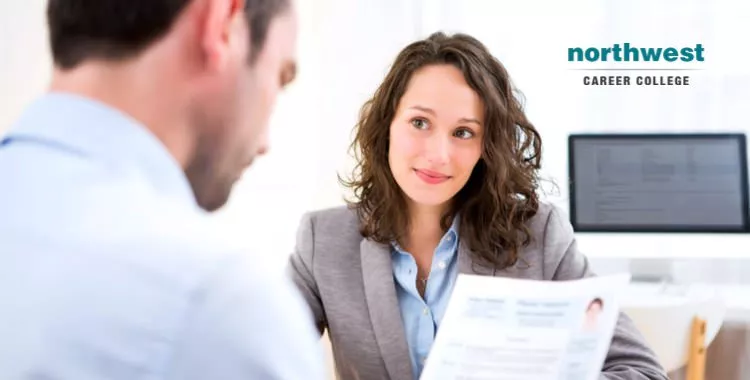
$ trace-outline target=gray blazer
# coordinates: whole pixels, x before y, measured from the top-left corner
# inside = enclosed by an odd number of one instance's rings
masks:
[[[405,380],[413,377],[409,353],[396,295],[389,247],[363,238],[359,232],[356,212],[343,207],[310,212],[304,216],[298,231],[296,248],[290,259],[289,271],[310,307],[321,333],[327,328],[331,343],[339,379],[382,379]],[[538,213],[529,223],[534,235],[532,243],[521,251],[521,259],[516,266],[498,271],[474,263],[466,247],[459,243],[459,273],[541,280],[561,280],[576,279],[593,275],[586,259],[577,249],[573,231],[568,221],[552,206],[543,204]],[[654,379],[667,380],[666,374],[630,320],[623,313],[619,320],[603,370],[601,379],[616,380]]]

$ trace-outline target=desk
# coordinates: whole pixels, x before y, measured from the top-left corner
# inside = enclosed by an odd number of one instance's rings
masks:
[[[724,300],[727,311],[725,321],[738,322],[742,322],[747,323],[750,327],[750,285],[720,285],[705,283],[693,283],[688,285],[678,284],[633,283],[629,286],[632,292],[630,297],[634,298],[659,292],[666,295],[675,296],[686,296],[690,293],[701,294],[706,294],[714,292]]]
[[[711,345],[708,348],[706,362],[706,380],[747,380],[750,369],[750,326],[747,322],[741,323],[730,321],[726,321]],[[686,377],[684,368],[669,374],[671,380],[684,380]]]
[[[750,371],[750,286],[736,285],[715,285],[703,283],[684,285],[641,284],[635,283],[631,285],[631,291],[624,303],[630,303],[642,297],[651,298],[641,302],[646,304],[659,301],[658,297],[653,297],[654,294],[664,294],[663,301],[667,303],[672,302],[679,302],[679,297],[691,294],[718,294],[724,301],[726,312],[723,324],[708,348],[706,363],[706,380],[746,380]],[[685,380],[685,369],[681,368],[670,373],[670,378],[674,380]]]

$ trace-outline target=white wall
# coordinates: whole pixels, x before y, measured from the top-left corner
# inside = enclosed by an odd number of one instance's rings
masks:
[[[46,5],[46,0],[24,0],[22,1],[0,1],[0,133],[2,133],[19,114],[23,106],[45,89],[51,72],[50,67],[51,60],[47,48],[47,38],[44,12]]]

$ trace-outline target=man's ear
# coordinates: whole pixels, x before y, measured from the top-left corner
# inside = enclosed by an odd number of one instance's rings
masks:
[[[210,71],[219,70],[226,65],[229,60],[231,47],[237,41],[231,41],[234,36],[232,32],[237,26],[237,23],[244,19],[245,5],[245,0],[196,0],[203,3],[201,10],[201,45],[205,60],[205,64]]]

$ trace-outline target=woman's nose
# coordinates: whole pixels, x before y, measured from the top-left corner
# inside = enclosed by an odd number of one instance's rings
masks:
[[[447,137],[439,135],[433,135],[428,140],[425,155],[429,162],[436,165],[442,165],[448,162],[450,155],[450,141]]]

